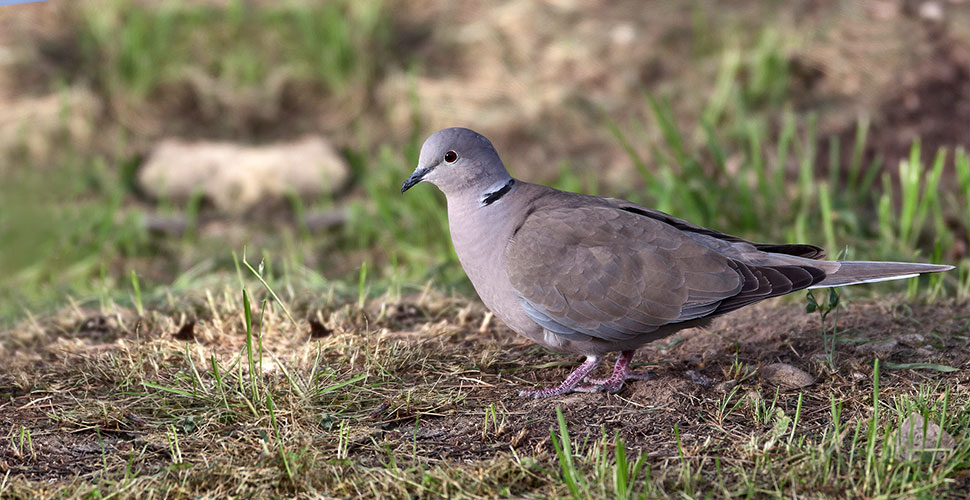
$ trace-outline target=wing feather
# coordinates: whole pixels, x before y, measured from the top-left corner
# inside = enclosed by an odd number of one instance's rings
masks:
[[[611,341],[621,341],[652,332],[665,325],[718,315],[764,299],[808,287],[824,278],[825,272],[812,267],[791,265],[749,265],[723,253],[666,221],[610,206],[593,205],[537,209],[531,211],[506,248],[507,271],[511,283],[519,295],[526,314],[548,331],[565,336],[589,336]]]

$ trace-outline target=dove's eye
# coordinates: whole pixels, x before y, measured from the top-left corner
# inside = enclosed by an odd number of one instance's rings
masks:
[[[444,162],[450,164],[455,162],[458,158],[458,154],[454,151],[449,151],[447,152],[446,152],[443,158]]]

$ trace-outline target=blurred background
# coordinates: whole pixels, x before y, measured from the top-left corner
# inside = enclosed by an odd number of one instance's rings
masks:
[[[210,281],[236,279],[244,251],[249,262],[263,261],[265,276],[293,296],[320,290],[354,295],[405,294],[428,284],[457,294],[472,292],[451,250],[442,196],[430,185],[399,195],[400,184],[413,168],[423,138],[441,127],[466,125],[490,137],[514,176],[566,189],[627,198],[695,222],[760,241],[800,241],[855,258],[937,261],[960,265],[959,271],[896,288],[966,297],[970,294],[970,168],[964,148],[970,143],[970,2],[960,0],[760,1],[447,1],[443,0],[203,1],[52,0],[0,9],[0,323],[56,307],[69,301],[131,300],[133,291],[156,298],[201,289]]]

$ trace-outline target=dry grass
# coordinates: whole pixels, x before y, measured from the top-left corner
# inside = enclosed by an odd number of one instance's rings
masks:
[[[426,293],[403,302],[372,301],[363,310],[339,300],[287,298],[299,320],[291,323],[277,308],[254,300],[248,321],[243,297],[228,287],[147,307],[143,314],[110,303],[99,308],[77,304],[51,317],[28,320],[9,331],[2,346],[0,472],[3,498],[296,496],[395,497],[621,496],[615,473],[643,457],[641,470],[626,482],[634,496],[832,496],[911,497],[965,491],[970,460],[969,317],[959,303],[908,306],[891,300],[850,304],[841,314],[835,370],[828,368],[817,319],[792,304],[758,306],[724,318],[711,331],[690,331],[642,350],[638,358],[657,373],[656,379],[632,383],[616,396],[579,394],[546,400],[523,400],[515,390],[559,381],[577,361],[526,344],[494,321],[480,332],[485,312],[478,303]],[[896,461],[891,433],[910,410],[924,413],[958,438],[958,447],[937,461]],[[784,361],[812,372],[818,383],[799,392],[779,389],[753,372],[758,365]],[[555,450],[562,436],[555,417],[560,408],[568,429],[569,461]],[[956,370],[886,370],[913,361]],[[873,352],[884,358],[877,392],[873,386]],[[871,348],[887,338],[904,339],[890,350]],[[631,458],[618,468],[618,453]]]

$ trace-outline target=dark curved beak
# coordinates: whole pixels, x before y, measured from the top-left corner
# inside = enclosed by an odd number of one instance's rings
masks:
[[[426,174],[430,172],[431,168],[417,168],[412,174],[403,184],[401,188],[401,193],[403,193],[415,185],[421,182]]]

